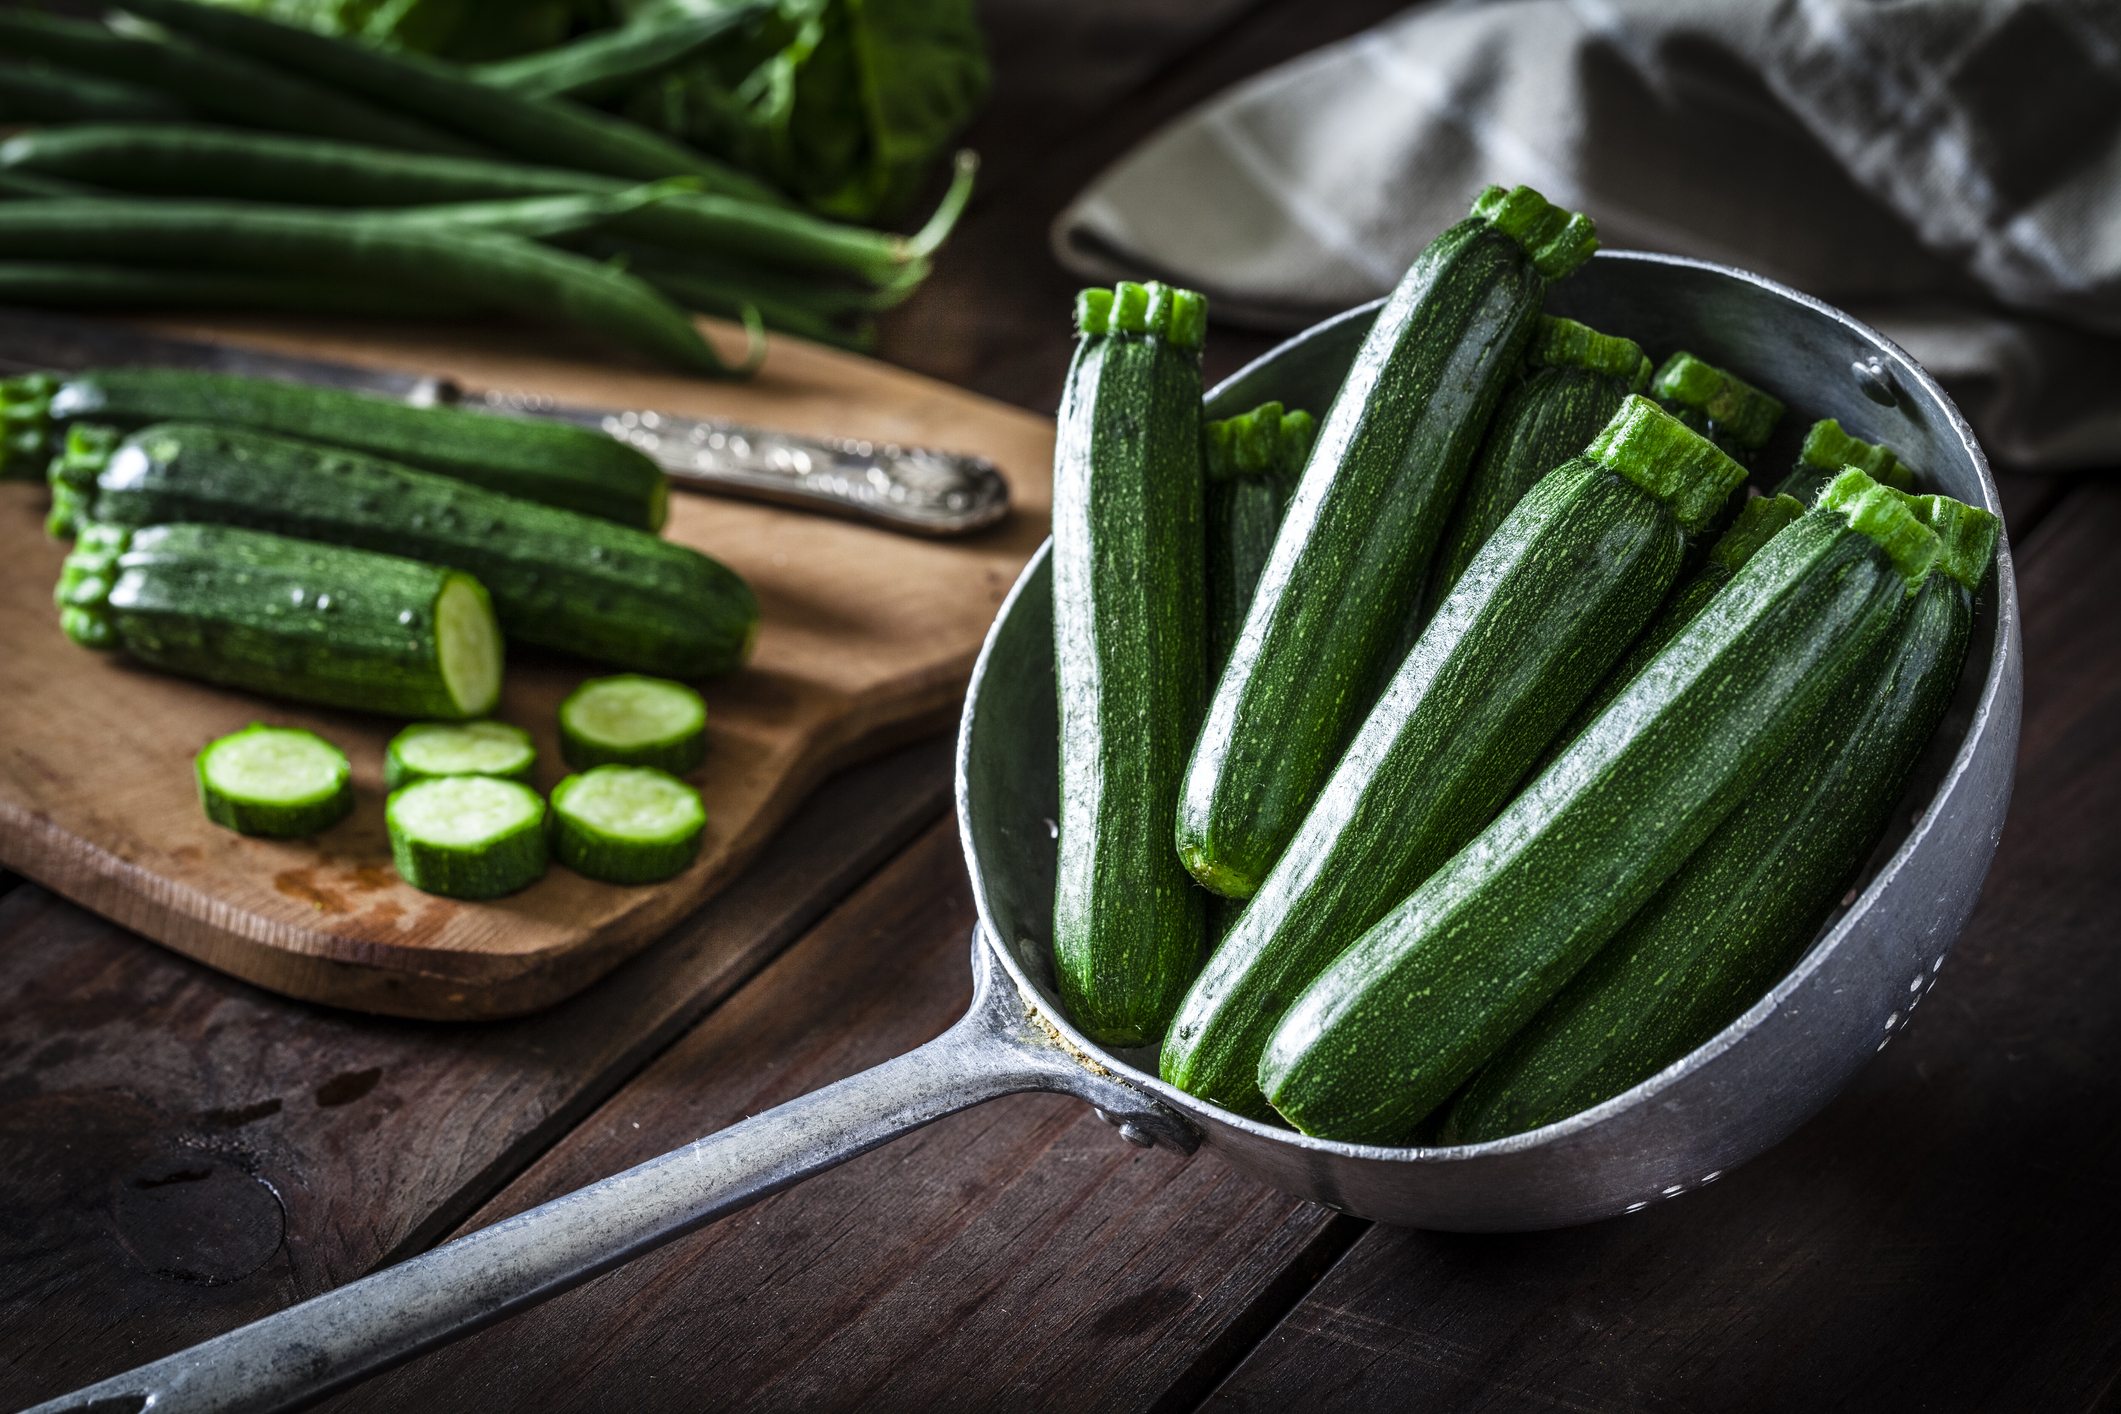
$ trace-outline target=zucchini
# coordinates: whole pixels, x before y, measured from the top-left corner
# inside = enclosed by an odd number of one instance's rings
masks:
[[[1640,394],[1649,381],[1651,362],[1634,341],[1604,334],[1569,319],[1541,314],[1527,357],[1530,375],[1507,394],[1494,417],[1429,574],[1424,617],[1443,603],[1470,561],[1525,493],[1546,473],[1581,453],[1631,394]]]
[[[1671,355],[1653,374],[1649,394],[1685,421],[1742,459],[1764,446],[1786,410],[1783,402],[1732,374],[1705,362],[1682,350]]]
[[[636,675],[621,675],[585,681],[562,702],[558,715],[563,760],[579,772],[609,764],[657,768],[681,776],[699,766],[705,756],[707,708],[699,693],[677,682]]]
[[[1591,221],[1554,208],[1528,188],[1484,191],[1469,218],[1441,234],[1422,252],[1379,314],[1325,418],[1262,578],[1237,649],[1217,685],[1189,767],[1175,828],[1179,853],[1193,876],[1214,893],[1249,898],[1292,837],[1348,739],[1370,707],[1369,686],[1380,681],[1484,430],[1535,329],[1546,285],[1587,259],[1596,243]]]
[[[1267,402],[1239,416],[1207,423],[1202,429],[1207,533],[1205,563],[1210,680],[1218,677],[1230,658],[1284,513],[1290,489],[1301,472],[1316,430],[1312,415],[1300,410],[1285,412],[1280,402]]]
[[[1785,757],[1634,919],[1452,1100],[1441,1131],[1443,1143],[1476,1143],[1543,1126],[1620,1094],[1698,1047],[1740,1015],[1796,963],[1852,875],[1863,865],[1952,698],[1965,660],[1973,619],[1973,599],[1996,546],[1996,520],[1984,512],[1954,502],[1917,511],[1944,542],[1937,566],[1923,582],[1876,669],[1867,669],[1822,713],[1818,729]]]
[[[556,421],[512,417],[444,407],[421,407],[349,391],[187,369],[118,367],[62,375],[36,374],[0,381],[0,419],[24,432],[87,420],[130,430],[164,421],[228,423],[355,450],[527,499],[647,530],[660,530],[668,515],[668,482],[658,465],[638,450],[600,432]],[[0,448],[0,475],[6,475],[18,456],[40,463],[48,435]]]
[[[685,871],[699,855],[707,819],[698,791],[665,771],[647,767],[604,765],[564,779],[552,790],[552,849],[562,864],[586,877],[609,883],[631,885],[657,882]]]
[[[1865,443],[1845,433],[1835,419],[1821,419],[1809,429],[1795,467],[1777,487],[1778,494],[1786,494],[1809,506],[1845,467],[1855,467],[1881,483],[1906,493],[1914,490],[1914,474],[1889,446]]]
[[[1770,768],[1813,727],[1861,666],[1876,660],[1910,596],[1939,554],[1939,541],[1892,491],[1853,471],[1810,513],[1783,530],[1556,761],[1471,842],[1335,960],[1289,1007],[1260,1058],[1259,1085],[1278,1112],[1305,1133],[1358,1142],[1397,1143],[1503,1045],[1677,870]]]
[[[85,528],[63,568],[56,595],[63,629],[77,644],[100,649],[121,647],[143,663],[183,676],[287,698],[408,717],[459,718],[486,715],[499,699],[503,645],[486,590],[469,574],[417,561],[219,525],[177,524],[142,528],[96,525]]]
[[[422,781],[392,792],[386,803],[386,822],[394,865],[405,882],[425,892],[463,900],[491,899],[518,891],[541,878],[547,868],[546,802],[533,790],[518,781],[459,774]]]
[[[1099,1044],[1128,1047],[1158,1040],[1201,960],[1205,904],[1172,851],[1170,830],[1185,762],[1205,697],[1206,647],[1200,359],[1206,302],[1194,292],[1122,282],[1115,290],[1084,290],[1076,308],[1081,338],[1069,372],[1057,426],[1052,562],[1060,742],[1060,811],[1053,944],[1056,978],[1071,1019]]]
[[[1580,457],[1555,468],[1512,509],[1428,625],[1332,774],[1288,849],[1190,989],[1165,1041],[1160,1068],[1165,1081],[1232,1110],[1260,1115],[1266,1107],[1256,1079],[1262,1050],[1286,1006],[1354,939],[1385,915],[1492,819],[1551,737],[1651,616],[1679,572],[1686,537],[1745,475],[1742,467],[1646,399],[1633,395]]]
[[[211,821],[244,835],[272,838],[303,838],[317,834],[351,814],[355,804],[350,763],[342,750],[308,730],[254,725],[211,742],[195,759],[195,778],[204,813]]]
[[[713,559],[649,534],[360,454],[239,427],[172,423],[143,428],[120,443],[96,481],[95,519],[133,526],[185,521],[240,525],[360,548],[403,554],[473,573],[491,594],[502,628],[511,639],[633,669],[688,679],[730,671],[747,656],[757,629],[757,602],[743,579]]]
[[[420,722],[407,726],[392,739],[386,750],[384,781],[389,791],[427,779],[461,775],[483,775],[528,782],[535,763],[536,750],[530,734],[518,726],[491,720],[460,722]]]

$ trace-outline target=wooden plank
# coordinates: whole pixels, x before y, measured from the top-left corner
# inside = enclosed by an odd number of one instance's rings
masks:
[[[997,1101],[931,1126],[341,1398],[335,1409],[453,1408],[472,1402],[514,1408],[1145,1409],[1322,1238],[1331,1242],[1331,1215],[1228,1170],[1218,1158],[1133,1149],[1074,1099],[1032,1095]],[[491,1222],[902,1052],[942,1031],[970,999],[966,944],[973,912],[953,830],[944,822],[592,1117],[476,1219]]]
[[[218,968],[282,993],[378,1012],[437,1018],[493,1018],[543,1007],[585,985],[727,884],[824,775],[862,754],[948,727],[991,615],[1046,530],[1052,428],[1044,420],[858,357],[778,339],[755,383],[715,383],[586,362],[569,342],[488,324],[423,329],[263,319],[174,328],[178,332],[331,360],[455,378],[469,388],[518,390],[584,406],[641,407],[899,442],[960,447],[992,456],[1010,481],[1015,510],[1001,528],[961,541],[937,542],[773,507],[677,495],[666,535],[730,563],[757,589],[763,611],[758,650],[746,669],[702,687],[709,704],[710,762],[697,775],[710,815],[706,846],[694,867],[663,885],[617,889],[559,869],[510,899],[468,904],[421,893],[395,877],[383,822],[382,752],[398,721],[287,704],[143,672],[120,655],[86,653],[60,635],[49,597],[64,549],[42,536],[43,488],[22,482],[0,487],[0,641],[11,645],[10,689],[0,700],[0,861],[101,913]],[[206,822],[197,807],[189,760],[207,741],[256,720],[313,728],[349,751],[359,803],[352,816],[310,842],[248,840]],[[558,781],[557,704],[596,668],[546,655],[514,654],[499,715],[539,737],[541,790]]]
[[[540,1015],[507,1023],[443,1024],[370,1017],[276,997],[190,962],[26,884],[0,899],[0,1207],[12,1216],[0,1225],[0,1408],[17,1408],[175,1350],[426,1247],[461,1221],[947,807],[951,743],[930,740],[828,781],[730,890],[592,988]]]
[[[2121,1374],[2121,1215],[2112,1198],[2121,1142],[2121,964],[2112,924],[2121,911],[2121,735],[2121,619],[2110,608],[2121,589],[2121,491],[2099,485],[2074,492],[2017,551],[2027,653],[2026,707],[2014,804],[1983,898],[1947,964],[1934,999],[1831,1107],[1780,1147],[1710,1188],[1630,1217],[1567,1232],[1474,1238],[1376,1228],[1208,1402],[1212,1410],[1449,1410],[1531,1407],[1593,1410],[2102,1408]]]

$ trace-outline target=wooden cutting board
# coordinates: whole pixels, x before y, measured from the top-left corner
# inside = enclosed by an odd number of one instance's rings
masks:
[[[414,891],[392,869],[383,816],[382,753],[400,721],[302,706],[174,679],[71,644],[58,630],[51,594],[65,549],[42,536],[46,490],[30,483],[0,483],[0,863],[197,960],[280,993],[362,1010],[437,1019],[491,1018],[527,1012],[575,993],[728,883],[826,773],[883,748],[950,727],[987,627],[1020,568],[1048,532],[1051,421],[855,355],[777,338],[757,379],[728,385],[654,373],[557,336],[512,328],[263,321],[155,324],[157,332],[538,394],[580,406],[640,408],[986,454],[1009,481],[1013,511],[998,528],[961,541],[934,542],[799,512],[679,492],[665,534],[731,564],[758,591],[763,628],[750,665],[708,685],[710,756],[695,776],[711,817],[702,857],[685,875],[659,885],[617,888],[554,867],[542,882],[503,900],[468,904]],[[191,758],[207,741],[254,721],[309,727],[343,747],[352,759],[358,804],[351,818],[309,842],[248,840],[207,822],[196,800]],[[499,716],[532,731],[542,753],[535,785],[546,790],[562,776],[554,716],[565,693],[600,670],[559,659],[512,653]],[[709,333],[731,348],[741,336],[710,323]]]

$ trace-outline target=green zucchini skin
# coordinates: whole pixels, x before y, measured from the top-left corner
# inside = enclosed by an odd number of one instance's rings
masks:
[[[534,790],[520,782],[485,776],[434,777],[393,791],[386,799],[385,818],[395,868],[406,883],[424,892],[464,900],[484,900],[515,893],[544,877],[550,857],[548,834],[549,808]],[[446,809],[458,802],[491,809],[496,798],[518,809],[517,824],[473,842],[447,842],[424,837],[410,823],[426,804]]]
[[[1508,393],[1497,412],[1431,568],[1424,600],[1429,614],[1442,604],[1476,554],[1517,503],[1543,475],[1575,457],[1608,422],[1631,391],[1626,380],[1578,366],[1538,368]]]
[[[1908,599],[1908,578],[1927,571],[1937,541],[1902,507],[1896,516],[1873,500],[1860,509],[1889,517],[1876,534],[1836,510],[1815,510],[1780,533],[1576,742],[1471,842],[1345,952],[1291,1005],[1261,1056],[1258,1082],[1276,1110],[1305,1133],[1356,1142],[1399,1142],[1536,1013],[1651,897],[1819,716],[1854,671],[1875,657]]]
[[[1206,637],[1198,337],[1188,345],[1158,333],[1106,330],[1087,317],[1060,408],[1055,463],[1053,562],[1061,795],[1053,945],[1058,983],[1071,1019],[1101,1045],[1133,1046],[1159,1039],[1201,960],[1206,904],[1172,851],[1170,831],[1184,765],[1205,697]],[[1138,301],[1123,285],[1117,303]]]
[[[1805,506],[1793,498],[1780,495],[1752,499],[1714,545],[1698,570],[1675,589],[1656,615],[1554,741],[1550,759],[1577,737],[1706,606],[1777,532],[1803,514]]]
[[[1176,819],[1176,844],[1189,872],[1211,891],[1249,898],[1293,836],[1341,751],[1371,705],[1365,689],[1378,682],[1485,428],[1536,325],[1546,282],[1517,241],[1476,216],[1445,231],[1420,255],[1378,317],[1325,419],[1265,569],[1237,646],[1217,685],[1192,757]]]
[[[1966,655],[1973,619],[1972,595],[1942,571],[1933,571],[1918,590],[1875,670],[1862,670],[1822,714],[1817,729],[1787,754],[1648,904],[1454,1099],[1440,1132],[1443,1143],[1478,1143],[1546,1125],[1621,1093],[1695,1049],[1746,1010],[1798,961],[1821,921],[1877,841],[1913,767],[1948,708]]]
[[[1580,458],[1555,469],[1512,509],[1416,644],[1331,775],[1288,849],[1189,991],[1161,1051],[1162,1079],[1225,1108],[1258,1116],[1267,1110],[1256,1079],[1261,1053],[1287,1005],[1354,939],[1379,920],[1487,823],[1558,728],[1650,617],[1679,571],[1685,532],[1666,504],[1594,461]]]
[[[139,430],[122,441],[97,481],[94,519],[133,526],[188,521],[238,525],[309,539],[408,556],[464,570],[486,586],[509,639],[667,677],[692,679],[733,670],[747,655],[759,622],[756,600],[743,579],[717,561],[649,534],[356,453],[248,429],[168,422]]]
[[[1205,558],[1210,683],[1219,678],[1233,652],[1286,509],[1290,491],[1303,468],[1315,430],[1314,420],[1303,410],[1285,412],[1279,402],[1269,402],[1238,416],[1204,426],[1203,453],[1207,533]]]
[[[443,677],[435,610],[444,588],[468,575],[417,561],[219,525],[172,524],[131,531],[111,526],[89,527],[68,560],[57,594],[68,635],[89,647],[122,647],[137,660],[181,676],[303,701],[401,716],[455,719],[490,711],[492,702],[459,705]]]
[[[130,430],[162,421],[207,422],[247,427],[359,451],[519,497],[650,531],[659,530],[667,515],[667,481],[659,467],[637,449],[584,427],[440,407],[419,407],[347,391],[185,369],[119,368],[67,374],[50,395],[47,415],[56,425],[84,419]]]

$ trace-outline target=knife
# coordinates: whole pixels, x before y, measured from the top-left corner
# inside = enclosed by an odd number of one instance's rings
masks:
[[[498,415],[546,418],[594,428],[635,446],[661,465],[675,487],[785,505],[929,537],[963,536],[993,525],[1008,513],[1008,489],[998,470],[984,457],[856,439],[811,437],[719,419],[682,417],[645,409],[599,409],[568,406],[548,397],[511,390],[465,391],[450,380],[409,375],[143,333],[117,324],[0,308],[0,371],[59,370],[98,366],[163,366],[192,368],[358,391],[423,406],[454,405]]]

